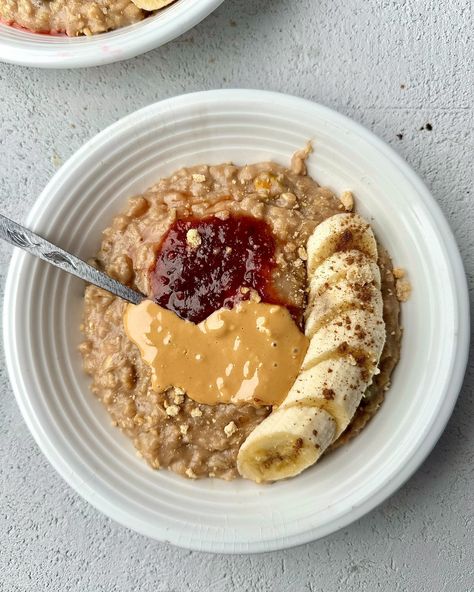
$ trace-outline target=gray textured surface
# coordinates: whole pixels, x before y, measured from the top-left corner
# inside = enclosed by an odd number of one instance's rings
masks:
[[[393,146],[427,182],[455,232],[472,288],[474,276],[473,140],[472,9],[471,1],[396,0],[301,0],[294,2],[279,0],[227,0],[214,15],[173,43],[129,62],[87,71],[39,71],[0,65],[0,187],[1,211],[21,221],[54,170],[87,139],[116,119],[156,100],[189,91],[223,87],[254,87],[287,92],[322,102],[358,120]],[[353,525],[321,541],[295,549],[258,556],[220,557],[185,551],[150,541],[111,522],[81,500],[53,471],[30,436],[13,399],[3,362],[0,369],[0,484],[0,591],[48,590],[185,592],[246,590],[259,592],[369,590],[432,592],[474,590],[474,486],[474,368],[471,364],[456,410],[439,444],[415,476],[386,503]],[[2,275],[6,272],[11,249],[2,246],[0,256]],[[433,130],[420,129],[430,122]]]

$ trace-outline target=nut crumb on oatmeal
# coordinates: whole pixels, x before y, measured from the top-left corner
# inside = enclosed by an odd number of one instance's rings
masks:
[[[307,172],[307,168],[306,163],[308,157],[313,151],[313,146],[310,140],[303,149],[296,151],[293,155],[291,159],[291,163],[290,167],[292,172],[297,175],[306,176]]]
[[[400,302],[407,302],[410,297],[412,290],[410,282],[402,277],[401,279],[396,280],[396,293],[397,297]]]
[[[186,235],[186,239],[187,243],[191,248],[195,249],[199,247],[201,245],[202,241],[201,237],[199,233],[195,228],[192,228],[187,231]]]
[[[406,272],[405,271],[403,268],[399,267],[394,267],[392,272],[394,277],[397,279],[400,279],[404,277]]]
[[[206,176],[202,174],[196,173],[192,175],[193,180],[199,183],[202,183],[206,181]]]
[[[308,259],[307,252],[305,247],[299,247],[298,250],[298,255],[301,260],[305,261]]]
[[[189,429],[189,425],[185,424],[181,424],[180,427],[180,431],[182,435],[186,435]]]
[[[257,302],[255,303],[261,302],[262,299],[259,293],[254,289],[250,289],[250,301],[253,302]]]
[[[169,405],[166,409],[166,414],[171,417],[173,417],[177,416],[180,410],[180,408],[176,405]]]
[[[350,212],[353,210],[354,206],[354,200],[353,193],[350,191],[343,191],[340,197],[340,200],[345,210],[345,211]]]
[[[191,468],[187,468],[185,471],[186,476],[190,478],[191,479],[197,479],[197,476]]]
[[[231,437],[234,433],[238,431],[238,429],[234,421],[230,421],[224,428],[224,431],[227,437]]]
[[[201,417],[202,415],[202,411],[197,407],[193,409],[192,408],[190,415],[193,417]]]

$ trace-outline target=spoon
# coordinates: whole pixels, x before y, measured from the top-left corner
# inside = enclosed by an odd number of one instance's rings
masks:
[[[137,304],[146,298],[144,295],[126,286],[71,254],[10,219],[0,214],[0,238],[57,267],[83,280],[107,291],[133,304]]]

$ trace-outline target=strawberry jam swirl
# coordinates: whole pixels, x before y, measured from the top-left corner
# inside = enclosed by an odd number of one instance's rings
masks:
[[[295,320],[301,315],[301,311],[279,297],[272,278],[275,267],[275,240],[268,224],[264,221],[249,216],[241,215],[221,219],[214,216],[201,219],[191,218],[177,220],[170,228],[164,237],[157,253],[156,263],[151,271],[151,286],[155,302],[164,308],[172,311],[182,318],[198,324],[219,308],[232,308],[236,303],[252,299],[287,307]]]

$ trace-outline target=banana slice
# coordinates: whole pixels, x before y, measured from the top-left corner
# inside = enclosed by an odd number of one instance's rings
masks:
[[[371,228],[363,218],[354,214],[339,214],[328,219],[317,227],[307,243],[308,260],[309,300],[304,331],[310,342],[300,373],[282,404],[251,433],[239,450],[237,461],[238,470],[243,476],[258,482],[271,481],[293,476],[317,461],[326,448],[346,429],[375,373],[385,341],[380,271],[377,265],[377,245]]]
[[[307,265],[308,276],[312,277],[317,267],[326,259],[336,252],[342,252],[352,250],[357,250],[365,254],[373,260],[377,262],[377,245],[370,225],[358,214],[347,213],[335,215],[327,219],[317,226],[307,243],[307,252],[308,256]]]
[[[317,273],[314,273],[310,280],[309,288],[310,300],[324,292],[329,286],[343,279],[347,279],[351,282],[364,284],[373,282],[376,287],[380,289],[381,283],[380,271],[376,262],[366,255],[356,250],[351,250],[346,252],[336,252],[325,260],[317,269]]]
[[[369,370],[373,371],[379,362],[379,357],[385,341],[385,327],[383,321],[369,310],[352,309],[343,313],[314,333],[302,364],[302,370],[307,370],[325,359],[332,357],[340,357],[344,355],[351,355]]]
[[[267,418],[253,431],[240,448],[237,460],[237,468],[242,476],[257,482],[273,481],[295,476],[306,468],[315,463],[324,451],[334,439],[336,432],[336,423],[333,417],[325,411],[316,407],[296,406],[288,408],[280,408],[274,412]]]
[[[383,303],[380,289],[373,283],[367,284],[357,284],[344,279],[327,288],[320,296],[315,296],[312,303],[307,307],[305,323],[305,333],[307,337],[311,338],[319,329],[330,321],[337,318],[347,311],[356,308],[369,311],[377,317],[381,316],[383,308]]]
[[[160,9],[170,4],[176,0],[131,0],[138,8],[148,11],[152,11]]]
[[[279,409],[281,412],[285,408],[291,408],[296,405],[307,408],[312,406],[327,411],[336,421],[335,439],[345,430],[357,408],[372,376],[363,365],[359,364],[352,356],[348,356],[326,360],[307,370],[303,370],[299,375],[285,400]]]

